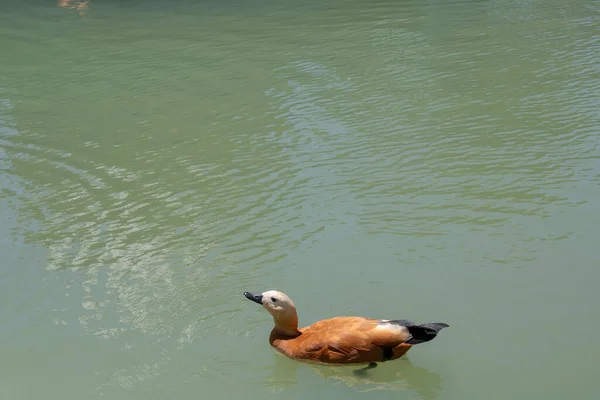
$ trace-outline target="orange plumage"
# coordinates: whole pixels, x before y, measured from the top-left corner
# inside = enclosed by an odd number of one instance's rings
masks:
[[[418,325],[408,320],[380,320],[361,317],[338,317],[322,320],[303,328],[298,328],[298,319],[295,305],[285,294],[275,291],[270,291],[260,294],[243,293],[247,298],[262,305],[273,317],[275,325],[270,335],[269,342],[276,350],[295,360],[331,364],[368,364],[373,368],[378,363],[401,358],[413,345],[432,340],[439,331],[449,325],[442,323],[434,323]]]

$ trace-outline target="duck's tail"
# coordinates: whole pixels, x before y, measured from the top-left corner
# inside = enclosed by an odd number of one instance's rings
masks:
[[[410,321],[402,320],[392,321],[391,322],[404,326],[409,330],[410,336],[405,343],[409,344],[414,345],[422,343],[427,342],[435,338],[440,331],[444,328],[449,327],[449,325],[444,323],[439,322],[420,324],[419,325],[415,324]]]

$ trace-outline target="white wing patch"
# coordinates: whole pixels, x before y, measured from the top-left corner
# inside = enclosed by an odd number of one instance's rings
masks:
[[[390,323],[390,321],[388,320],[381,320],[375,329],[375,330],[391,332],[399,334],[408,334],[408,330],[406,327],[398,325],[394,323]]]

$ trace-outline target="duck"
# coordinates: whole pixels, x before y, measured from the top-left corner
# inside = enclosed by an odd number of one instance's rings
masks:
[[[435,338],[442,329],[450,326],[446,323],[438,322],[418,324],[406,319],[388,320],[354,316],[340,316],[318,321],[309,326],[299,328],[296,306],[286,294],[276,290],[271,290],[255,294],[247,291],[243,293],[246,298],[263,306],[273,318],[274,326],[269,337],[269,343],[275,350],[293,360],[317,364],[334,365],[366,365],[365,370],[376,367],[380,363],[395,360],[405,355],[413,346],[427,342]]]

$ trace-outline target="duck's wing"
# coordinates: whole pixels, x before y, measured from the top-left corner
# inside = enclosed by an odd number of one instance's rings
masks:
[[[294,340],[294,348],[290,350],[300,358],[318,362],[335,363],[365,363],[386,361],[402,356],[412,345],[405,343],[411,336],[407,328],[401,325],[385,323],[379,320],[356,317],[339,317],[331,319],[320,321],[303,330],[302,335]]]

